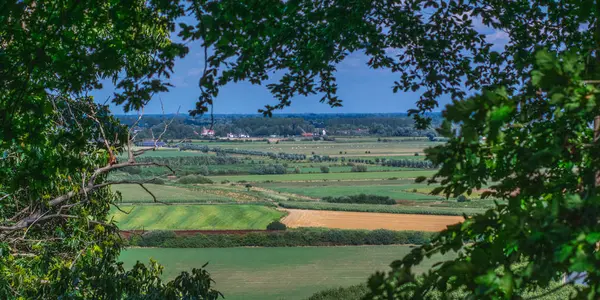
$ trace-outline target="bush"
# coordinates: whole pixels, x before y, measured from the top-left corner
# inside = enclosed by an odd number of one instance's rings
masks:
[[[139,167],[136,166],[132,167],[126,167],[122,169],[123,171],[128,173],[132,175],[138,175],[142,173],[142,169]]]
[[[208,178],[202,176],[196,175],[186,175],[188,176],[181,177],[177,182],[181,184],[211,184],[214,182]]]
[[[269,230],[286,230],[287,228],[288,227],[284,224],[278,221],[274,221],[267,225],[266,229]]]
[[[356,165],[352,167],[351,171],[354,172],[367,172],[367,166],[365,165]]]
[[[392,205],[397,204],[395,200],[387,196],[370,195],[364,194],[357,195],[336,197],[326,197],[322,198],[322,201],[333,203],[346,203],[367,204],[375,204]]]
[[[140,236],[137,236],[137,246],[146,247],[153,247],[156,245],[162,245],[165,241],[170,240],[176,238],[176,234],[172,231],[149,231]],[[134,241],[130,239],[130,243],[133,245]],[[131,236],[134,237],[135,235]]]
[[[321,166],[320,169],[322,173],[329,173],[330,171],[329,167],[325,166]]]
[[[419,154],[420,153],[416,152],[415,151],[414,156],[419,156]]]
[[[456,199],[457,202],[468,202],[470,201],[467,197],[463,195],[459,195]]]
[[[226,184],[231,182],[228,180],[223,180],[222,179],[221,184]]]
[[[209,170],[207,166],[205,165],[202,166],[201,165],[198,171],[199,174],[204,176],[208,176],[209,174]]]
[[[166,183],[165,182],[162,178],[155,178],[151,180],[150,179],[149,183],[162,185]]]
[[[312,295],[312,296],[306,300],[337,300],[341,299],[348,300],[361,300],[371,290],[364,284],[357,285],[348,287],[342,287],[325,290]]]

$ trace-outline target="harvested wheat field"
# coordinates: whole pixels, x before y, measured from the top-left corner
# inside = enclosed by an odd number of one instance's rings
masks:
[[[365,212],[351,212],[335,211],[313,210],[285,209],[290,213],[281,221],[289,227],[293,228],[302,227],[320,227],[346,229],[367,229],[371,230],[376,229],[403,230],[428,231],[440,231],[446,228],[446,226],[458,223],[464,221],[463,217],[459,216],[422,215],[408,214],[373,213]]]

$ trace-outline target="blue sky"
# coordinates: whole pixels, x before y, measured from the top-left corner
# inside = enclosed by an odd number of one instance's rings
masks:
[[[393,82],[398,79],[398,75],[385,70],[373,70],[366,67],[367,58],[361,53],[354,53],[338,65],[337,80],[339,86],[338,95],[343,101],[343,107],[332,108],[325,104],[319,102],[320,96],[303,97],[299,96],[293,99],[291,107],[286,108],[280,113],[384,113],[405,112],[414,106],[419,97],[419,92],[399,92],[395,94],[392,91]],[[173,75],[170,82],[174,85],[168,93],[162,93],[155,96],[145,109],[145,114],[162,114],[160,99],[164,104],[165,113],[174,113],[179,109],[180,113],[185,114],[194,107],[199,93],[197,82],[202,72],[204,60],[199,42],[188,44],[190,52],[186,57],[176,62]],[[223,114],[240,114],[255,113],[266,104],[276,104],[277,102],[264,86],[258,86],[245,82],[231,83],[222,88],[214,104],[214,113]],[[486,28],[479,22],[474,22],[480,32],[485,33],[489,41],[501,48],[507,41],[507,34]],[[104,89],[93,93],[98,102],[102,102],[112,94],[113,86],[108,82],[104,82]],[[442,98],[437,110],[441,111],[444,105],[449,102],[449,98]],[[112,106],[113,113],[119,114],[124,113],[120,107]]]

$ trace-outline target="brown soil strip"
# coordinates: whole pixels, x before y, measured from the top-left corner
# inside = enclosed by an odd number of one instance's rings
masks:
[[[304,227],[321,227],[345,229],[367,229],[371,230],[378,229],[401,230],[430,231],[440,231],[444,229],[449,225],[455,224],[464,221],[463,217],[457,216],[449,216],[427,215],[403,214],[375,213],[365,212],[348,212],[334,211],[313,210],[285,209],[290,213],[281,221],[291,228]]]

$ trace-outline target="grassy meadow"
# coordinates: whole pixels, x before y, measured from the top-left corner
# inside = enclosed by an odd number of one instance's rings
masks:
[[[200,267],[208,261],[207,269],[215,280],[217,288],[224,294],[226,299],[262,299],[266,300],[284,299],[288,300],[305,299],[322,290],[366,282],[367,278],[375,272],[389,270],[389,263],[404,256],[411,250],[411,246],[350,246],[346,247],[229,248],[178,249],[164,248],[134,248],[123,251],[120,258],[124,262],[126,267],[130,267],[137,261],[147,262],[151,258],[155,259],[165,266],[163,276],[167,279],[173,279],[181,272]],[[418,270],[423,272],[435,262],[452,256],[437,257],[423,263]]]

